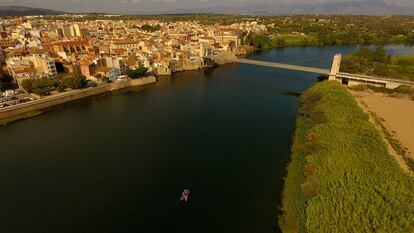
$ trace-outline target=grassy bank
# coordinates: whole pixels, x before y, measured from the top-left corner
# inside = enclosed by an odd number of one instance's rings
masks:
[[[414,179],[400,169],[397,163],[388,153],[386,146],[377,130],[369,121],[368,115],[364,113],[355,100],[347,90],[338,83],[325,81],[317,84],[312,87],[302,95],[301,102],[292,151],[292,159],[288,167],[283,196],[283,212],[279,219],[279,224],[284,232],[412,232],[414,228]]]

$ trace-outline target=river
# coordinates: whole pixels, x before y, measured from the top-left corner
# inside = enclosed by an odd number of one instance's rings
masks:
[[[317,75],[245,65],[229,64],[205,71],[176,73],[169,79],[163,78],[157,85],[90,99],[61,107],[47,113],[11,124],[0,128],[0,232],[15,233],[35,233],[114,232],[121,233],[142,232],[253,233],[279,232],[277,221],[286,166],[289,160],[291,143],[299,100],[297,96],[317,80]],[[333,54],[338,52],[347,53],[355,51],[356,47],[318,47],[277,49],[251,55],[250,58],[255,59],[329,68]],[[190,200],[186,203],[177,201],[183,188],[191,189]],[[401,45],[388,50],[401,52]]]

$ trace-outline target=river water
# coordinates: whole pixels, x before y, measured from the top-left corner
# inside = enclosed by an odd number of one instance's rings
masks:
[[[0,128],[0,233],[34,233],[115,232],[120,233],[143,232],[252,233],[279,232],[277,220],[286,166],[289,160],[291,143],[299,100],[297,96],[317,80],[317,75],[254,66],[229,64],[211,70],[179,73],[168,79],[164,78],[156,85],[70,104],[33,118],[17,122]],[[325,47],[321,48],[296,48],[278,49],[251,55],[252,59],[264,60],[329,68],[333,54],[338,52],[347,53],[355,51],[356,47]],[[183,188],[191,189],[190,200],[186,203],[177,201]],[[396,46],[389,49],[401,53],[402,47]]]

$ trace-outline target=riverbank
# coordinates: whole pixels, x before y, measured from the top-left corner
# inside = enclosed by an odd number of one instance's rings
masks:
[[[156,76],[150,76],[138,79],[129,79],[101,85],[97,87],[78,90],[74,90],[62,93],[55,94],[33,101],[15,106],[12,106],[0,109],[0,126],[22,119],[32,117],[41,114],[46,109],[50,109],[54,106],[70,102],[116,90],[137,86],[147,85],[156,82]],[[165,76],[170,76],[174,73],[183,72],[194,71],[202,69],[209,69],[221,65],[228,64],[228,62],[222,63],[218,63],[211,60],[207,59],[202,67],[188,67],[182,70],[175,71]],[[251,46],[241,46],[230,53],[236,56],[245,56],[254,52],[256,50]],[[158,75],[162,77],[164,75]]]
[[[352,232],[359,231],[410,232],[414,227],[414,218],[412,214],[414,210],[414,180],[409,174],[404,172],[390,155],[384,142],[379,132],[369,120],[368,115],[363,112],[352,95],[338,83],[325,81],[314,85],[302,95],[292,150],[291,161],[287,168],[288,172],[285,182],[282,201],[282,214],[279,218],[279,224],[284,232]]]
[[[45,97],[40,99],[25,103],[0,109],[0,125],[4,125],[18,120],[34,116],[39,114],[46,110],[50,109],[59,105],[105,93],[119,90],[131,87],[140,86],[156,83],[156,79],[153,75],[148,77],[137,79],[131,79],[104,84],[94,87],[84,89],[68,91],[69,92],[60,93]]]
[[[356,91],[351,91],[351,92],[361,104],[366,111],[371,114],[377,124],[389,142],[389,143],[399,158],[396,158],[403,163],[402,167],[407,168],[413,173],[414,171],[414,101],[407,97],[403,98],[393,97],[383,93],[378,93],[367,91],[358,92]]]
[[[19,120],[32,117],[40,114],[46,110],[62,104],[68,103],[104,93],[123,89],[131,87],[139,86],[156,83],[156,77],[154,76],[147,77],[136,79],[128,79],[107,84],[103,84],[96,87],[78,90],[74,90],[62,93],[53,94],[40,99],[25,103],[0,109],[0,126]],[[236,55],[246,55],[252,53],[251,47],[242,47],[235,52]],[[209,69],[219,65],[228,64],[226,63],[216,63],[208,59],[202,68],[203,69]],[[184,72],[199,70],[201,68],[191,68],[173,72],[173,73]]]

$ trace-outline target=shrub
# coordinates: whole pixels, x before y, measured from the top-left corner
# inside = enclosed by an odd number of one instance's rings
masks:
[[[253,39],[252,44],[255,48],[259,50],[263,50],[272,48],[272,41],[267,35],[261,34],[256,36]]]
[[[78,89],[86,86],[86,78],[83,76],[68,76],[70,77],[59,78],[61,77],[51,78],[46,78],[28,79],[23,81],[22,85],[25,90],[29,92],[34,93],[41,95],[49,95],[51,90],[56,90],[60,92],[66,87],[74,89]]]
[[[146,24],[142,26],[141,25],[140,29],[146,31],[150,32],[154,32],[160,30],[161,28],[162,27],[158,24],[154,26]]]
[[[50,95],[50,90],[47,88],[36,88],[31,91],[34,93],[40,95]]]
[[[362,91],[366,90],[366,85],[360,84],[352,88],[353,90],[358,91]]]
[[[65,86],[72,89],[78,89],[86,86],[86,78],[83,76],[67,76],[69,77],[65,77],[60,81],[62,81],[61,83]]]
[[[414,91],[412,87],[407,85],[400,85],[400,86],[394,89],[394,91],[398,93],[409,94],[413,93]]]
[[[128,75],[129,77],[134,79],[145,76],[148,70],[148,69],[144,67],[141,67],[135,70],[132,70],[128,71]]]

